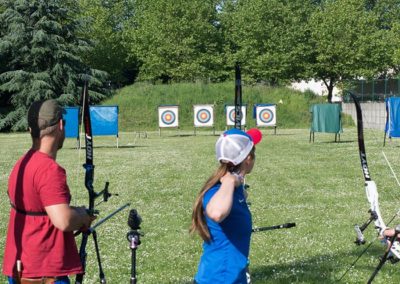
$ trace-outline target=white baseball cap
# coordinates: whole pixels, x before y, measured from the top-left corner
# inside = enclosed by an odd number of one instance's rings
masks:
[[[255,128],[251,129],[246,132],[235,128],[233,128],[221,134],[215,145],[216,151],[216,157],[219,162],[230,162],[235,166],[243,162],[245,158],[249,155],[254,145],[258,144],[262,138],[262,134],[259,130]]]

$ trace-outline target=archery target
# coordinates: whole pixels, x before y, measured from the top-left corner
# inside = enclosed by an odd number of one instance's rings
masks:
[[[227,126],[234,126],[235,124],[235,106],[226,106],[226,122]],[[246,106],[242,106],[241,111],[242,109],[242,114],[241,125],[246,125]]]
[[[259,126],[276,126],[276,105],[270,105],[266,106],[256,106],[256,125]]]
[[[179,126],[178,115],[178,110],[179,110],[178,106],[163,106],[158,108],[159,120],[159,126],[160,128],[165,127],[177,127]]]
[[[194,108],[194,126],[199,127],[211,127],[214,125],[213,116],[213,105],[195,105]]]

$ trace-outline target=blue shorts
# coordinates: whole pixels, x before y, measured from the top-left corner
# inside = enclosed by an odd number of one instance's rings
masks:
[[[71,283],[68,277],[69,276],[64,276],[62,277],[58,277],[58,279],[53,283],[56,284],[69,284]],[[8,277],[8,284],[17,284],[16,280],[14,278],[10,277]]]

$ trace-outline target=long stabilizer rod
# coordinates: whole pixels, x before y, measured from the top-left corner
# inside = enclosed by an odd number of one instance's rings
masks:
[[[257,227],[252,229],[252,233],[257,232],[272,230],[279,229],[287,228],[291,228],[296,226],[296,223],[286,223],[284,224],[278,225],[266,227]]]

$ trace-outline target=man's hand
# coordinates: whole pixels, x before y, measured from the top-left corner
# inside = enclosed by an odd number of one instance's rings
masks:
[[[82,225],[79,229],[80,231],[85,232],[89,229],[92,223],[97,217],[98,216],[93,215],[89,215],[87,210],[85,206],[80,206],[82,207],[73,207],[73,208],[81,218]]]

